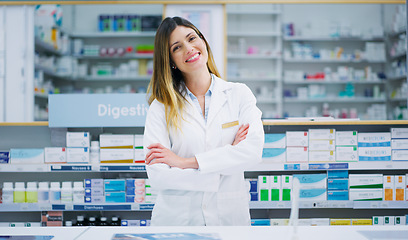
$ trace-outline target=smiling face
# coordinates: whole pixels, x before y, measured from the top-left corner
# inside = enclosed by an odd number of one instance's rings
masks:
[[[207,69],[208,54],[205,42],[192,28],[181,26],[177,26],[171,34],[169,43],[170,45],[170,56],[175,67],[176,67],[183,73],[188,74],[201,69]]]

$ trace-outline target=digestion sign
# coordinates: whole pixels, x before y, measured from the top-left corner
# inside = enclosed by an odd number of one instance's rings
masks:
[[[145,124],[145,120],[148,109],[148,104],[146,100],[146,94],[49,94],[49,127],[143,127]]]

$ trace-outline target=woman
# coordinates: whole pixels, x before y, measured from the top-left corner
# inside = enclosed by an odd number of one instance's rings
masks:
[[[146,155],[147,172],[153,189],[159,191],[152,215],[151,225],[250,225],[248,189],[244,179],[244,169],[261,161],[264,138],[263,126],[261,120],[261,112],[256,106],[256,100],[248,87],[243,84],[226,82],[220,78],[208,43],[198,29],[188,21],[179,17],[165,18],[156,32],[154,51],[154,71],[148,90],[150,107],[147,115],[144,136],[144,144]]]

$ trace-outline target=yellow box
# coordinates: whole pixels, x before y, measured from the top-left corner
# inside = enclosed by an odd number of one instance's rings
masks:
[[[352,219],[352,225],[372,225],[372,219]]]
[[[330,219],[330,225],[351,225],[351,219]]]

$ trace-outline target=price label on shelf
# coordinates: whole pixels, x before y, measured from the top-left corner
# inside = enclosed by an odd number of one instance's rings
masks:
[[[114,171],[112,172],[119,171],[136,172],[142,172],[146,171],[145,165],[125,165],[121,166],[117,165],[101,165],[100,167],[100,171],[103,172]]]
[[[153,210],[154,204],[140,204],[139,206],[139,210],[143,211],[141,210],[149,211]]]
[[[90,165],[56,165],[52,165],[51,167],[51,171],[66,171],[79,172],[88,171],[92,171],[92,166]]]

